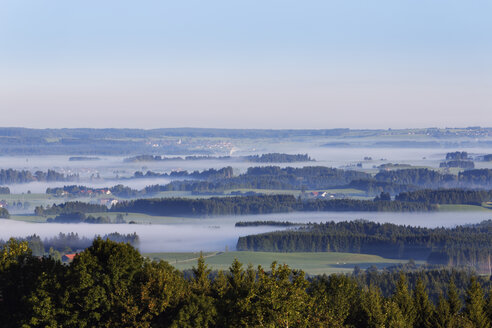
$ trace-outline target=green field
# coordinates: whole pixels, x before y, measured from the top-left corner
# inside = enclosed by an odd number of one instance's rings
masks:
[[[246,266],[250,263],[254,266],[260,265],[267,268],[275,261],[281,264],[287,264],[292,268],[304,270],[307,274],[325,274],[351,272],[356,264],[363,269],[373,265],[381,268],[401,263],[406,263],[406,260],[398,260],[386,259],[375,255],[344,253],[325,252],[315,253],[284,253],[262,252],[236,252],[229,252],[204,253],[206,263],[211,269],[218,270],[227,270],[234,259],[236,258]],[[144,255],[152,259],[162,259],[168,262],[180,270],[191,269],[196,263],[199,253],[146,253]]]
[[[489,212],[492,210],[487,207],[475,205],[454,204],[443,204],[439,205],[439,211],[446,212],[470,212],[474,211],[485,212]]]
[[[178,223],[191,218],[172,217],[154,216],[144,214],[134,213],[128,213],[108,212],[102,212],[100,213],[89,213],[85,215],[89,216],[90,215],[96,217],[100,216],[104,216],[108,217],[113,221],[115,221],[117,215],[122,214],[127,223],[133,221],[138,224],[151,224],[174,223]],[[41,216],[31,215],[21,215],[11,214],[10,217],[11,220],[22,221],[34,223],[45,223],[48,218],[52,218],[56,215]]]
[[[23,221],[33,223],[44,223],[46,222],[46,218],[41,216],[31,215],[10,215],[10,219],[12,220],[19,221]]]

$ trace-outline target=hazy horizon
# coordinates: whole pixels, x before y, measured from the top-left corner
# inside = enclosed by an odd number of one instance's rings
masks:
[[[143,128],[171,127],[264,128],[390,128],[444,126],[492,126],[491,108],[492,100],[492,23],[489,16],[492,3],[485,1],[437,1],[418,3],[408,0],[395,2],[387,0],[368,1],[241,1],[232,3],[222,0],[203,2],[193,0],[178,2],[87,1],[78,3],[56,0],[48,2],[5,0],[0,11],[0,111],[3,125],[38,128],[118,127]]]

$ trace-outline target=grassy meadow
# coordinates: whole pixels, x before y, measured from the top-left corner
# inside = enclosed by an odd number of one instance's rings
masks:
[[[276,261],[280,264],[286,264],[295,269],[301,269],[309,274],[351,273],[356,264],[363,269],[367,268],[372,265],[381,268],[407,262],[406,260],[400,260],[386,259],[376,255],[360,254],[327,252],[313,253],[287,253],[235,251],[231,252],[225,252],[203,253],[207,265],[214,270],[227,270],[234,259],[237,258],[246,267],[249,263],[255,267],[259,265],[265,268],[270,267],[271,263]],[[196,261],[200,253],[145,253],[144,255],[151,259],[161,259],[167,261],[179,270],[190,269],[196,265]]]

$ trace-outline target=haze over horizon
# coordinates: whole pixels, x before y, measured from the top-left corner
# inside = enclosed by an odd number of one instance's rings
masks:
[[[387,0],[368,1],[238,1],[233,3],[222,0],[203,2],[195,0],[175,2],[150,1],[143,4],[131,1],[87,1],[80,3],[57,0],[47,2],[7,0],[0,7],[0,109],[3,126],[18,126],[36,128],[119,127],[137,128],[188,127],[302,129],[338,128],[402,128],[492,126],[492,22],[490,18],[492,3],[485,1],[464,2],[439,0],[420,3],[408,0],[395,2]]]

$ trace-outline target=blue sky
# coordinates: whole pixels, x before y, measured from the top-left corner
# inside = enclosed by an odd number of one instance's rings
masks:
[[[46,1],[0,0],[0,110],[3,126],[56,127],[135,127],[146,128],[188,126],[254,128],[318,128],[351,127],[358,128],[492,125],[492,2],[440,0],[418,1],[349,1],[265,1]]]

